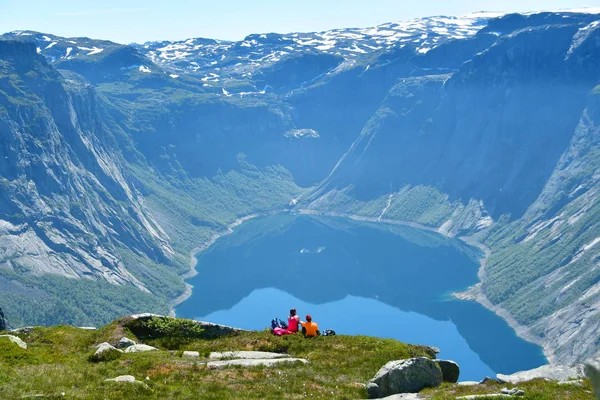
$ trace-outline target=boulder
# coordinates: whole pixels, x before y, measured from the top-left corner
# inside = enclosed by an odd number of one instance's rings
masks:
[[[268,352],[256,351],[227,351],[225,352],[211,352],[209,356],[210,359],[270,359],[285,358],[289,358],[290,356],[286,354]]]
[[[26,350],[27,348],[27,344],[22,340],[18,337],[11,335],[0,335],[0,338],[6,338],[11,342],[15,344],[21,348]]]
[[[89,360],[95,362],[110,361],[119,358],[123,352],[123,351],[116,348],[106,342],[105,342],[98,345],[95,353],[91,356]]]
[[[187,358],[199,358],[200,356],[199,352],[197,351],[184,351],[182,355],[182,357]]]
[[[567,381],[573,379],[580,379],[585,377],[584,366],[580,364],[572,366],[558,365],[547,365],[531,370],[518,372],[510,375],[497,374],[498,382],[516,384],[535,379],[544,379],[554,381]]]
[[[455,383],[457,382],[460,374],[460,369],[457,363],[453,361],[447,360],[434,360],[439,366],[442,372],[444,382]]]
[[[442,383],[443,379],[442,371],[437,363],[429,358],[422,357],[402,360],[391,361],[384,365],[369,382],[367,386],[367,390],[370,398],[378,398],[401,393],[416,393],[427,387],[434,387],[438,386]]]
[[[0,309],[0,331],[4,331],[8,328],[7,327],[5,320],[5,317],[3,312],[1,308]]]
[[[119,340],[118,347],[121,349],[136,345],[137,343],[134,341],[126,337],[123,337]]]
[[[592,385],[596,398],[600,400],[600,352],[598,354],[585,362],[585,373],[589,379]]]
[[[141,352],[154,351],[159,350],[156,348],[148,345],[140,344],[135,344],[125,349],[125,353],[132,353]]]
[[[300,362],[306,364],[308,363],[308,360],[297,358],[279,358],[275,359],[244,359],[224,360],[208,362],[207,364],[207,368],[212,369],[220,369],[232,366],[251,367],[259,366],[270,367],[275,366],[279,364],[286,363]]]

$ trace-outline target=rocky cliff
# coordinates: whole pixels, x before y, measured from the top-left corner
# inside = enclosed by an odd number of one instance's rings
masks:
[[[4,314],[1,308],[0,309],[0,331],[3,331],[7,329],[7,327]]]

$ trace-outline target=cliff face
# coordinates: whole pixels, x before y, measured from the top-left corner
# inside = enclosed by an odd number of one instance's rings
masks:
[[[33,45],[1,41],[0,46],[1,61],[0,100],[0,212],[0,265],[6,273],[1,279],[4,296],[19,295],[19,287],[10,283],[10,273],[33,276],[47,275],[64,277],[101,279],[111,284],[132,286],[143,292],[150,293],[146,285],[125,267],[118,249],[127,248],[154,262],[168,263],[173,254],[166,235],[151,217],[134,187],[124,174],[114,139],[99,119],[96,110],[97,100],[93,87],[65,81],[37,52]]]
[[[0,309],[0,331],[6,330],[7,328],[6,322],[5,319],[4,314],[1,308]]]

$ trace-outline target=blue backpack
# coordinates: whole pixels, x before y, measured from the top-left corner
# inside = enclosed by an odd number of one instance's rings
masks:
[[[279,328],[287,329],[288,326],[287,323],[282,320],[278,318],[273,318],[271,321],[271,325],[272,329]]]

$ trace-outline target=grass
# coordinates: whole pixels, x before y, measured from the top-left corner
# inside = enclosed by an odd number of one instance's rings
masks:
[[[526,400],[555,400],[559,399],[582,400],[590,400],[594,399],[589,382],[585,381],[580,385],[574,384],[560,384],[539,379],[522,383],[517,385],[503,384],[491,381],[481,385],[469,386],[462,386],[446,383],[437,388],[424,390],[423,394],[430,397],[433,400],[440,400],[453,399],[459,396],[491,394],[500,392],[502,388],[512,388],[517,387],[525,392],[524,396],[515,398]]]
[[[133,324],[121,320],[94,331],[65,326],[33,329],[29,334],[18,334],[30,347],[25,351],[5,340],[0,340],[0,399],[17,399],[25,396],[42,395],[46,398],[97,399],[241,399],[321,398],[350,399],[366,398],[366,391],[363,386],[387,361],[428,355],[423,346],[405,344],[394,340],[360,336],[337,336],[306,339],[299,335],[276,337],[268,331],[254,331],[237,333],[210,340],[197,338],[175,344],[166,337],[150,339],[145,343],[159,347],[159,351],[143,353],[125,353],[113,361],[93,363],[87,360],[94,351],[94,344],[107,340],[115,342],[123,335],[137,339],[128,326],[139,333],[139,323]],[[309,364],[286,364],[271,368],[258,367],[248,368],[235,367],[219,370],[208,369],[205,365],[206,357],[213,351],[236,351],[249,350],[282,352],[310,360]],[[583,386],[561,385],[540,381],[534,381],[517,386],[526,392],[524,399],[593,399],[587,381]],[[433,399],[451,399],[458,395],[498,392],[502,386],[494,383],[469,387],[446,384],[438,388],[425,390],[423,394]],[[172,319],[171,322],[152,323],[145,326],[159,326],[162,331],[178,331],[182,327],[188,329],[189,321]],[[108,378],[113,378],[122,375],[132,375],[144,383],[135,384],[104,382]],[[202,357],[198,360],[183,358],[181,350],[198,351]],[[172,347],[163,347],[168,342]]]

